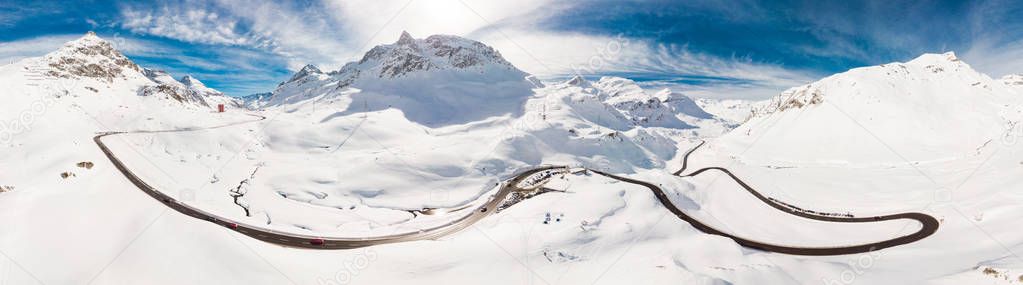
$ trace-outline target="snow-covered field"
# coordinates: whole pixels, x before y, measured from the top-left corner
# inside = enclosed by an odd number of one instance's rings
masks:
[[[395,283],[496,284],[1003,284],[1020,281],[1023,263],[1015,253],[1023,248],[1023,233],[1014,226],[1023,215],[1023,151],[1018,145],[1023,89],[1014,76],[996,80],[975,72],[950,54],[925,56],[910,62],[858,69],[787,91],[771,102],[699,101],[667,90],[644,90],[627,78],[607,77],[594,81],[540,82],[517,70],[486,45],[457,37],[402,38],[394,44],[374,48],[364,60],[331,73],[309,66],[263,99],[245,102],[253,111],[188,77],[179,81],[135,65],[91,34],[50,55],[0,67],[0,81],[6,88],[0,113],[4,129],[0,150],[0,231],[0,284],[391,284]],[[192,132],[117,134],[103,139],[134,172],[158,190],[198,208],[241,222],[287,232],[335,237],[363,237],[413,231],[452,220],[493,193],[498,182],[527,167],[548,164],[591,167],[659,184],[680,208],[704,222],[745,238],[792,246],[836,246],[878,241],[918,230],[918,223],[899,221],[845,225],[807,220],[769,208],[720,174],[710,173],[691,178],[674,177],[685,151],[708,139],[689,159],[689,171],[710,166],[727,167],[767,196],[808,209],[865,216],[905,212],[926,212],[942,221],[938,233],[918,242],[865,254],[823,257],[792,256],[743,248],[727,238],[704,234],[667,211],[648,189],[585,173],[556,176],[544,186],[555,190],[515,204],[456,234],[444,238],[347,250],[292,249],[255,240],[220,226],[177,213],[149,197],[124,178],[91,141],[96,132],[195,128]],[[83,73],[74,66],[96,64],[102,72]],[[227,113],[214,113],[215,103],[231,105]],[[207,130],[201,128],[245,121],[252,122]]]

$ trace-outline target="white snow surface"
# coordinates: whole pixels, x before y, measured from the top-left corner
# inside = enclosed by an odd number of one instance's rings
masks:
[[[762,108],[771,102],[767,100],[755,101],[751,100],[733,99],[722,99],[698,98],[695,103],[705,111],[736,125],[743,123],[752,117],[754,110]]]
[[[846,284],[849,277],[862,284],[982,284],[1014,280],[1023,268],[1012,252],[1022,249],[1023,235],[1015,226],[1021,217],[1023,150],[1004,138],[963,156],[950,155],[979,138],[949,137],[953,142],[933,142],[934,137],[962,130],[962,136],[989,134],[998,114],[1010,115],[1020,93],[942,55],[929,55],[909,63],[859,69],[784,93],[811,102],[816,89],[825,102],[777,111],[759,111],[753,119],[694,153],[689,167],[727,166],[769,196],[810,209],[868,215],[916,210],[937,216],[943,224],[935,235],[919,242],[867,254],[827,257],[790,256],[741,248],[731,240],[701,233],[663,208],[648,189],[586,174],[557,176],[545,186],[558,190],[519,203],[462,232],[441,239],[346,250],[306,250],[271,245],[167,209],[127,181],[101,153],[91,139],[99,131],[195,128],[252,120],[243,110],[222,113],[168,96],[140,96],[139,90],[162,83],[114,56],[90,57],[63,67],[70,71],[83,62],[104,66],[91,77],[62,72],[51,75],[50,55],[0,67],[0,84],[7,86],[0,109],[0,185],[14,189],[0,192],[0,284],[387,284],[416,282],[446,284],[653,284]],[[458,210],[427,216],[409,213],[424,208],[457,209],[487,198],[496,182],[525,167],[550,163],[598,168],[661,185],[680,208],[701,220],[746,237],[783,244],[826,246],[872,241],[914,231],[918,225],[899,221],[860,225],[817,223],[769,209],[730,181],[713,174],[683,179],[667,175],[680,166],[681,154],[702,139],[728,132],[730,121],[678,93],[645,91],[626,79],[612,77],[537,85],[494,57],[460,70],[431,55],[429,69],[411,69],[397,77],[378,77],[379,65],[358,65],[359,78],[348,83],[339,80],[341,72],[325,73],[311,67],[283,84],[252,113],[268,117],[263,121],[195,132],[119,135],[104,139],[135,173],[158,189],[202,209],[252,225],[322,236],[361,236],[410,231],[461,216]],[[824,139],[855,130],[826,108],[832,103],[866,117],[905,111],[876,126],[900,130],[920,123],[914,116],[949,124],[949,130],[912,131],[929,150],[948,147],[939,159],[925,151],[904,150],[920,163],[908,164],[879,157],[869,145],[845,141],[828,153],[815,147]],[[461,113],[461,109],[429,109],[455,103],[431,101],[431,85],[456,90],[501,89],[497,82],[523,89],[501,95],[460,94],[502,103],[469,116],[439,116],[431,113]],[[486,49],[460,39],[442,37],[444,44],[487,55]],[[401,96],[429,82],[408,104],[375,96]],[[430,38],[417,40],[404,36],[390,50],[413,42],[425,51]],[[771,122],[791,136],[769,136],[763,122]],[[250,217],[229,196],[238,188]],[[961,123],[932,112],[952,110]],[[900,151],[910,143],[886,140]],[[74,45],[98,42],[90,34]],[[800,148],[820,157],[790,151],[785,147]],[[94,162],[92,169],[75,166],[78,162]]]
[[[360,61],[347,64],[337,71],[324,73],[314,66],[308,66],[287,81],[279,85],[270,97],[256,105],[262,107],[296,103],[324,94],[360,90],[351,97],[361,104],[360,108],[348,108],[346,115],[359,111],[375,111],[393,108],[402,110],[406,118],[419,124],[435,127],[467,123],[497,116],[509,115],[518,116],[523,113],[522,106],[536,84],[526,78],[527,74],[516,68],[501,57],[499,52],[490,47],[478,42],[454,36],[436,35],[421,39],[414,39],[407,33],[403,33],[398,41],[392,44],[378,46],[368,51]]]
[[[762,164],[813,163],[836,165],[881,165],[958,159],[973,156],[1000,139],[1012,125],[1020,121],[1023,96],[1020,89],[1008,86],[974,70],[951,53],[941,54],[927,54],[908,62],[853,69],[810,84],[790,89],[775,97],[768,105],[756,110],[754,117],[722,138],[721,142],[745,162]]]
[[[1010,74],[1012,75],[1007,75],[1001,78],[1000,80],[1003,84],[1016,87],[1023,88],[1023,74]]]

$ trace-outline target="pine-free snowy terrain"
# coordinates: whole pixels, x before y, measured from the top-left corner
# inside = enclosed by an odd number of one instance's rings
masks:
[[[1022,269],[1012,252],[1023,239],[1012,223],[1019,218],[1021,154],[1012,136],[1023,92],[1011,79],[992,80],[947,55],[927,55],[911,62],[855,70],[783,93],[775,103],[755,111],[751,119],[729,132],[737,121],[720,117],[681,94],[644,90],[625,78],[540,83],[502,59],[497,51],[476,42],[447,35],[416,39],[404,33],[397,43],[373,48],[364,59],[331,73],[309,66],[262,99],[245,103],[258,109],[213,113],[213,101],[230,100],[187,79],[175,82],[135,65],[91,34],[50,55],[0,67],[0,81],[11,89],[4,96],[1,118],[10,131],[0,147],[0,184],[14,189],[0,194],[0,218],[10,230],[0,235],[0,277],[13,284],[53,283],[198,283],[321,284],[434,282],[438,283],[561,284],[599,283],[774,284],[843,282],[849,276],[864,284],[968,283],[1001,282],[986,267],[1014,280]],[[693,178],[672,177],[684,153],[702,138],[713,138],[690,158],[689,169],[725,165],[769,196],[807,209],[869,216],[910,210],[932,214],[941,219],[941,230],[919,242],[865,254],[828,257],[802,257],[745,249],[726,238],[704,234],[672,215],[644,188],[585,173],[556,176],[544,186],[555,190],[515,204],[454,235],[435,241],[420,241],[350,250],[314,250],[287,248],[251,239],[220,226],[170,211],[123,178],[91,141],[96,132],[193,128],[194,132],[129,134],[110,137],[108,143],[146,183],[196,207],[243,222],[296,233],[354,237],[416,230],[458,216],[459,210],[493,194],[495,184],[523,168],[546,164],[581,166],[612,172],[661,185],[685,212],[740,235],[783,244],[826,246],[876,241],[916,230],[917,224],[899,221],[854,225],[809,221],[770,209],[728,181],[710,173]],[[208,131],[199,128],[251,120],[250,111],[267,119]]]

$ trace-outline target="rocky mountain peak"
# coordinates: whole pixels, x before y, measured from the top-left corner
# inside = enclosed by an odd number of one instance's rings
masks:
[[[319,68],[314,65],[310,64],[306,64],[300,71],[300,73],[323,73]]]
[[[564,84],[576,86],[583,86],[588,85],[588,82],[581,76],[576,75],[570,79],[564,82]]]
[[[281,84],[297,81],[307,77],[311,75],[324,74],[319,68],[312,64],[308,64],[303,67],[300,71],[296,73],[288,80]]]
[[[482,69],[487,66],[495,66],[505,69],[517,69],[508,62],[494,49],[482,43],[456,36],[444,35],[434,35],[424,39],[415,39],[408,32],[403,32],[397,41],[392,44],[376,46],[366,53],[361,60],[356,63],[350,63],[336,73],[343,75],[357,70],[361,74],[373,74],[380,78],[392,78],[401,77],[409,73],[428,70],[449,70],[473,68]]]
[[[140,67],[126,57],[119,51],[115,49],[111,43],[98,37],[94,32],[89,32],[80,38],[66,43],[59,49],[44,56],[50,69],[47,75],[64,78],[72,78],[85,77],[103,79],[110,81],[116,78],[124,78],[128,69],[137,72],[142,72]]]
[[[924,54],[912,60],[905,63],[907,65],[914,65],[923,67],[934,73],[942,73],[946,71],[956,71],[960,70],[967,65],[958,58],[954,52],[945,52],[947,53],[935,54]]]
[[[222,95],[222,92],[207,86],[202,82],[194,77],[190,75],[185,75],[179,80],[185,87],[198,93],[204,95]]]
[[[414,45],[415,43],[415,39],[406,31],[402,31],[398,41],[394,44],[401,45]]]
[[[1016,86],[1023,87],[1023,74],[1011,74],[1003,77],[1000,80],[1003,84],[1011,86]]]
[[[180,82],[186,86],[190,87],[194,87],[198,88],[199,87],[206,88],[205,84],[190,75],[184,75],[183,77],[179,79],[179,83]]]

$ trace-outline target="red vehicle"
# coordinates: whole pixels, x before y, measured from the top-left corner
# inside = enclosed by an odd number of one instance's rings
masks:
[[[232,229],[236,229],[238,228],[238,224],[234,223],[230,223],[229,225],[228,223],[228,227]]]
[[[316,238],[309,241],[311,242],[308,242],[312,245],[321,246],[325,244],[324,240],[320,238]]]

